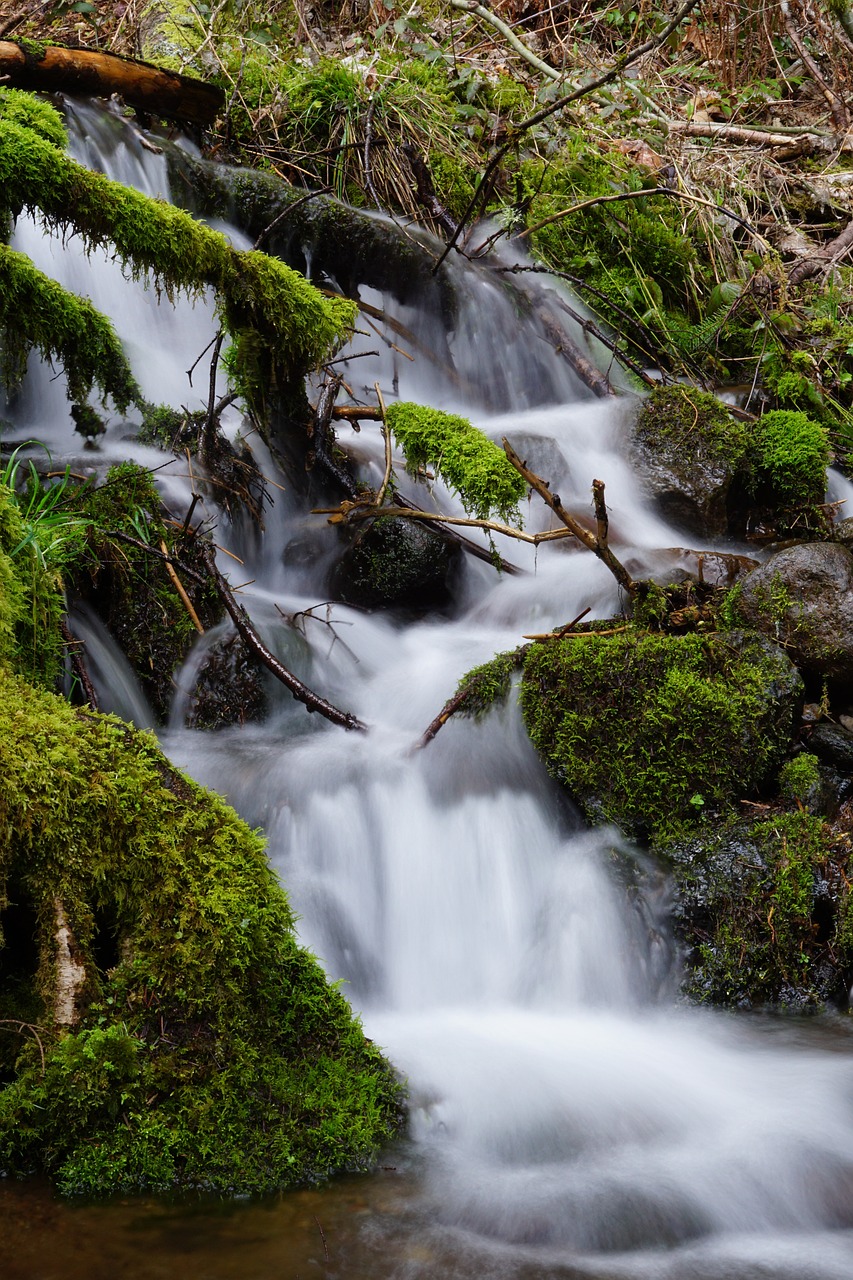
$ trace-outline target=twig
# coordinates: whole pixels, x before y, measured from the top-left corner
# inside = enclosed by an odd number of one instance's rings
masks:
[[[309,192],[288,205],[265,229],[260,232],[253,245],[253,250],[260,250],[263,245],[280,226],[300,207],[316,197],[327,194],[332,190],[327,186],[314,191]]]
[[[564,79],[564,74],[537,57],[520,39],[509,26],[490,10],[473,0],[451,0],[452,7],[462,12],[476,15],[499,31],[520,56],[543,75],[552,80]]]
[[[715,210],[734,220],[746,230],[770,252],[771,247],[765,237],[746,220],[725,206],[713,201],[668,187],[660,186],[636,191],[629,191],[594,197],[576,204],[549,216],[520,232],[516,238],[520,240],[526,239],[543,228],[574,214],[599,205],[639,199],[657,195],[692,202]]]
[[[815,60],[809,52],[801,35],[794,24],[788,0],[779,0],[779,5],[788,35],[797,53],[829,105],[834,124],[840,132],[846,133],[850,124],[849,115],[844,101],[825,80]]]
[[[218,370],[219,358],[224,338],[224,330],[220,329],[214,340],[213,350],[210,364],[208,410],[200,441],[199,452],[202,463],[208,468],[212,466],[217,428],[216,399],[216,379]]]
[[[45,1056],[43,1044],[39,1034],[40,1031],[46,1035],[45,1029],[29,1023],[17,1019],[1,1018],[0,1025],[6,1025],[16,1028],[20,1034],[25,1030],[30,1031],[36,1041],[39,1050],[41,1062],[41,1073],[44,1077],[45,1069]]]
[[[472,216],[481,206],[483,194],[489,189],[495,170],[504,158],[516,145],[521,135],[576,101],[615,79],[632,63],[662,45],[696,6],[700,0],[685,0],[673,17],[659,33],[623,56],[607,71],[538,111],[509,132],[507,139],[497,150],[486,165],[475,190],[461,217],[457,230],[447,243],[433,270],[433,275],[438,271],[451,249],[455,247],[461,232]]]
[[[246,611],[237,603],[227,581],[216,565],[213,547],[205,545],[201,549],[204,560],[218,595],[241,637],[254,655],[291,693],[296,700],[302,702],[310,712],[318,712],[331,722],[348,730],[366,731],[367,726],[351,713],[342,711],[312,691],[281,663],[264,644],[248,617]]]
[[[386,408],[380,385],[377,381],[374,386],[378,399],[382,425],[382,431],[385,450],[385,468],[382,483],[376,497],[376,504],[382,506],[390,481],[392,466],[392,446],[390,429],[387,424]]]
[[[314,1218],[317,1225],[322,1240],[324,1252],[324,1259],[326,1262],[330,1261],[330,1256],[328,1248],[326,1235],[317,1215],[315,1213]]]
[[[626,569],[616,557],[605,540],[591,533],[565,510],[558,494],[554,494],[543,479],[531,471],[514,451],[505,437],[501,442],[509,460],[530,486],[537,492],[570,532],[600,559],[612,573],[619,585],[633,597],[639,588]],[[596,510],[597,522],[601,528],[600,512],[604,501],[604,483],[596,480],[592,483]]]
[[[549,530],[535,535],[497,521],[472,517],[452,517],[442,513],[434,513],[403,505],[379,507],[372,504],[359,501],[344,501],[336,508],[314,508],[311,513],[329,515],[329,524],[340,524],[353,520],[403,517],[418,521],[460,527],[478,528],[487,532],[498,533],[518,541],[537,546],[545,542],[560,540],[576,535],[571,528]],[[486,552],[484,558],[492,559]]]
[[[98,711],[98,698],[81,652],[82,642],[76,639],[71,632],[64,617],[60,623],[60,633],[66,646],[73,671],[80,683],[90,706],[93,710]]]
[[[416,749],[423,749],[434,739],[440,730],[454,714],[463,709],[465,705],[477,691],[478,677],[473,678],[462,684],[455,694],[446,702],[439,713],[429,725],[416,745]],[[530,646],[525,645],[516,650],[512,656],[514,660],[514,669],[518,668],[522,663]]]
[[[160,540],[160,549],[167,558],[165,565],[168,574],[198,633],[204,634],[205,630],[187,593],[176,572],[164,540]]]

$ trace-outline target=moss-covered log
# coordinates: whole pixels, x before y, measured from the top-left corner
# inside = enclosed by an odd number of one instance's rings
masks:
[[[224,324],[235,339],[234,371],[241,391],[251,399],[259,350],[270,353],[275,372],[281,383],[298,381],[341,342],[357,312],[349,301],[325,298],[297,272],[262,253],[233,250],[227,239],[173,206],[150,198],[83,168],[30,127],[18,123],[7,115],[0,115],[0,202],[14,217],[24,209],[41,213],[48,226],[64,231],[75,230],[89,247],[112,247],[133,277],[149,272],[164,291],[215,289]],[[35,298],[23,315],[25,331],[28,311],[37,305]]]
[[[379,1051],[365,1039],[346,1002],[294,937],[292,913],[264,855],[262,841],[222,802],[171,769],[153,739],[111,718],[75,710],[0,668],[0,979],[0,1170],[46,1170],[65,1191],[95,1193],[142,1187],[195,1186],[246,1192],[299,1183],[367,1162],[400,1122],[400,1091]]]
[[[68,394],[72,400],[83,401],[97,383],[103,395],[110,395],[121,412],[140,398],[140,392],[111,322],[86,299],[74,295],[36,269],[26,256],[0,244],[0,328],[4,335],[2,350],[3,378],[9,384],[16,384],[23,375],[30,350],[35,348],[47,359],[58,356],[68,381]]]

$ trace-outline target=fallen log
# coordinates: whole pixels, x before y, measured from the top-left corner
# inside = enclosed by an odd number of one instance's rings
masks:
[[[0,74],[7,84],[23,89],[67,93],[73,95],[108,97],[116,93],[131,105],[154,116],[170,118],[202,126],[211,125],[224,104],[224,91],[217,86],[156,67],[151,64],[100,51],[51,45],[40,47],[36,53],[14,41],[0,40]]]

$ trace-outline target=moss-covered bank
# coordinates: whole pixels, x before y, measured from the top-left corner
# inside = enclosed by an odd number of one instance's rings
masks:
[[[263,841],[222,801],[172,769],[151,736],[67,702],[24,678],[51,687],[59,671],[62,570],[72,542],[78,564],[89,553],[85,534],[95,521],[115,525],[126,519],[129,488],[143,509],[151,505],[150,480],[131,467],[91,496],[86,518],[30,510],[27,500],[0,486],[0,1173],[47,1172],[65,1192],[99,1194],[131,1189],[185,1187],[245,1193],[292,1185],[365,1164],[401,1123],[401,1088],[379,1051],[365,1037],[345,999],[295,938],[293,914],[264,853]]]
[[[263,844],[222,801],[186,780],[168,765],[153,739],[113,719],[75,710],[0,668],[0,899],[5,944],[0,952],[4,1020],[0,1027],[0,1168],[17,1172],[44,1169],[68,1192],[98,1193],[140,1187],[198,1186],[245,1193],[289,1185],[367,1162],[399,1123],[400,1091],[379,1051],[365,1039],[346,1002],[294,938],[292,913],[263,853]]]

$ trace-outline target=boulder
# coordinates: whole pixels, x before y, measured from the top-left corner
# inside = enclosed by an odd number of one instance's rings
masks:
[[[666,520],[703,539],[724,536],[729,530],[730,510],[741,488],[738,482],[750,446],[745,424],[734,419],[725,407],[711,395],[684,385],[657,388],[642,404],[632,431],[629,450],[650,498]]]
[[[739,613],[747,624],[783,644],[796,664],[808,674],[853,685],[853,554],[839,543],[804,543],[778,551],[743,581],[738,600]]]
[[[334,573],[333,592],[346,602],[366,608],[401,606],[419,608],[445,604],[449,599],[448,576],[458,557],[458,549],[430,529],[413,521],[399,518],[386,518],[376,521],[348,549]]]

